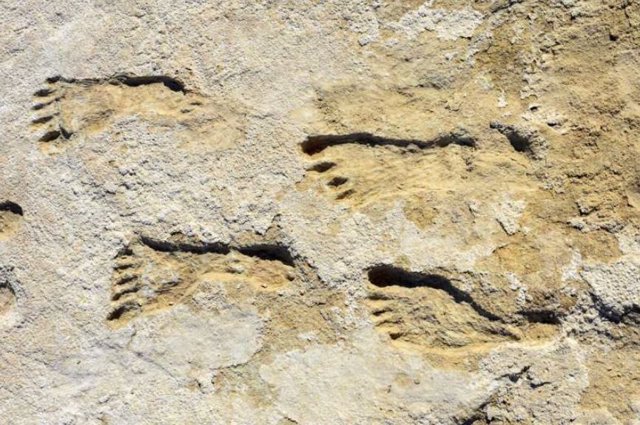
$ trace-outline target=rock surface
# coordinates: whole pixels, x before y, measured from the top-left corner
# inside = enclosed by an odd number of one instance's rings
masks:
[[[3,7],[0,123],[2,127],[0,211],[0,422],[10,424],[640,424],[640,81],[640,4],[627,0],[409,0],[273,2],[137,1],[7,1]]]

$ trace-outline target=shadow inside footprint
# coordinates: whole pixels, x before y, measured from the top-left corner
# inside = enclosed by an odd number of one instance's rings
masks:
[[[220,243],[204,243],[177,238],[176,240],[158,240],[147,237],[141,237],[123,249],[116,255],[111,288],[111,309],[106,320],[116,326],[122,326],[137,316],[175,305],[187,300],[196,289],[202,278],[207,277],[227,281],[242,281],[253,285],[260,290],[267,291],[283,287],[296,277],[298,272],[294,258],[286,246],[278,244],[261,243],[233,246]]]
[[[520,338],[517,334],[497,316],[478,305],[471,296],[455,286],[450,279],[440,274],[411,272],[394,266],[382,265],[371,268],[368,272],[368,287],[366,305],[377,330],[387,335],[393,340],[412,344],[425,349],[462,347],[472,345],[512,341]]]

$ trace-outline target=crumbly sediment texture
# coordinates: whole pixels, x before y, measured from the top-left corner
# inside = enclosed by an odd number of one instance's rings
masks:
[[[221,2],[87,2],[75,0],[46,4],[12,1],[3,10],[0,123],[4,136],[0,150],[0,416],[16,424],[204,424],[640,424],[640,100],[640,5],[626,0],[573,0]]]

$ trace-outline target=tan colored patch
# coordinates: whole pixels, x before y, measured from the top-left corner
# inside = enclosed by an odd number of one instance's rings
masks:
[[[330,146],[318,153],[309,154],[315,162],[310,167],[306,177],[300,185],[301,189],[313,188],[338,201],[342,201],[359,209],[370,209],[380,205],[390,205],[396,200],[408,200],[409,210],[416,214],[432,215],[434,213],[417,211],[430,208],[427,202],[440,206],[446,200],[464,205],[464,199],[473,199],[480,189],[488,195],[483,199],[502,199],[504,193],[532,191],[531,183],[518,163],[520,159],[515,156],[512,161],[490,153],[483,154],[469,147],[452,143],[447,146],[421,149],[408,142],[406,147],[375,145],[355,139],[352,143]],[[492,187],[490,182],[496,178],[501,178],[501,187]]]
[[[10,311],[14,308],[16,302],[15,295],[13,291],[10,287],[5,285],[6,286],[0,286],[0,315],[4,315]]]
[[[409,12],[418,8],[426,2],[423,0],[405,0],[400,2],[386,2],[382,3],[379,9],[377,9],[377,13],[380,19],[387,20],[396,20],[400,18],[405,14]]]
[[[250,285],[252,290],[265,291],[274,291],[287,286],[296,278],[295,270],[277,260],[266,260],[232,251],[223,253],[209,252],[194,253],[177,250],[162,251],[141,243],[136,243],[124,249],[117,255],[112,284],[112,310],[108,319],[114,326],[122,326],[139,315],[146,314],[184,302],[193,294],[201,281],[208,279],[222,280],[232,284]]]
[[[604,231],[595,231],[584,234],[576,231],[572,236],[575,246],[587,261],[600,262],[610,262],[619,258],[622,254],[619,247],[619,243],[615,235]]]
[[[265,319],[265,346],[258,356],[267,358],[272,352],[306,346],[309,342],[328,343],[335,341],[339,332],[339,311],[344,307],[344,296],[337,291],[324,288],[306,265],[291,261],[281,247],[260,242],[256,244],[247,243],[235,248],[217,244],[211,245],[201,244],[177,234],[168,241],[158,241],[143,237],[122,250],[116,257],[112,283],[112,309],[107,321],[114,327],[120,327],[139,317],[182,303],[188,304],[197,309],[202,307],[196,298],[217,299],[225,304],[246,311],[255,311]],[[227,376],[230,380],[227,386],[239,385],[240,376],[258,373],[254,364]],[[280,252],[283,258],[276,258]]]
[[[319,282],[313,271],[304,263],[289,258],[288,251],[279,245],[273,245],[260,238],[242,235],[238,238],[244,242],[235,248],[220,244],[204,244],[178,233],[171,236],[170,240],[158,240],[142,237],[123,249],[116,258],[112,281],[112,308],[108,321],[111,327],[118,328],[130,322],[180,303],[186,304],[195,310],[221,307],[256,313],[264,320],[261,349],[249,362],[235,367],[218,370],[212,383],[218,392],[235,395],[239,390],[259,406],[268,406],[272,399],[272,391],[260,377],[259,370],[261,365],[269,362],[274,354],[314,344],[334,344],[344,329],[341,319],[345,303],[344,294],[327,288]],[[194,382],[191,387],[195,391],[200,387]]]
[[[528,289],[527,310],[542,312],[551,311],[559,305],[564,306],[563,313],[575,303],[575,298],[558,291],[564,284],[561,277],[573,254],[568,225],[559,222],[550,230],[545,214],[536,214],[537,209],[543,207],[549,197],[533,173],[535,165],[533,160],[508,146],[499,153],[480,147],[462,146],[456,143],[440,146],[436,143],[425,148],[411,142],[391,139],[358,139],[357,135],[345,143],[338,138],[338,143],[321,148],[311,145],[303,146],[303,150],[314,162],[298,187],[302,190],[314,189],[335,201],[375,217],[384,216],[395,203],[401,202],[407,217],[423,230],[434,229],[457,236],[465,233],[470,243],[488,243],[487,239],[475,240],[476,221],[498,224],[503,228],[502,232],[493,231],[492,241],[497,247],[492,255],[478,261],[478,271],[489,272],[492,283],[500,289],[484,296],[478,302],[514,313],[523,307],[517,305],[508,275],[516,275]],[[564,209],[565,199],[555,203]],[[472,201],[481,206],[477,208],[471,206]],[[388,145],[401,143],[405,146]]]
[[[559,325],[528,321],[510,325],[504,319],[485,309],[470,296],[462,291],[447,277],[437,274],[412,273],[393,267],[383,266],[370,271],[365,304],[376,330],[389,337],[391,343],[396,347],[420,352],[440,367],[449,367],[469,369],[475,368],[479,359],[501,343],[513,342],[532,344],[547,341],[559,333]]]
[[[404,288],[400,286],[391,286],[383,290],[370,286],[366,303],[377,329],[392,339],[421,346],[436,347],[455,347],[476,346],[518,339],[512,330],[498,323],[494,323],[475,312],[468,304],[455,302],[449,295],[437,289],[429,288]]]
[[[258,406],[270,406],[274,397],[273,390],[260,376],[260,365],[269,364],[277,354],[318,344],[335,344],[344,330],[341,324],[342,310],[344,306],[344,296],[336,291],[326,290],[310,280],[294,280],[289,286],[279,291],[265,291],[237,280],[220,280],[219,284],[223,287],[223,296],[226,301],[243,309],[255,309],[265,321],[265,330],[263,336],[263,348],[253,357],[251,362],[240,366],[219,371],[215,379],[214,386],[219,393],[232,395],[239,393],[245,394]],[[200,286],[196,291],[202,293],[211,293],[215,284],[211,282]]]
[[[408,199],[405,204],[403,209],[405,216],[419,228],[423,230],[433,225],[438,214],[437,209],[430,204],[428,198],[422,198],[415,196]]]
[[[119,120],[128,117],[135,117],[151,123],[158,128],[170,127],[180,129],[180,139],[185,147],[203,146],[216,149],[229,148],[244,136],[244,127],[241,113],[234,108],[214,102],[204,96],[188,91],[173,90],[161,82],[154,82],[131,86],[114,79],[76,80],[54,79],[35,94],[35,104],[36,116],[33,121],[34,130],[39,133],[40,147],[47,153],[61,152],[71,141],[80,135],[89,136],[101,132]]]
[[[581,398],[581,407],[587,410],[604,408],[608,411],[622,423],[631,423],[638,418],[638,403],[640,403],[640,349],[636,346],[628,347],[605,352],[596,352],[589,360],[587,365],[589,372],[589,385]]]
[[[495,251],[492,257],[497,263],[494,269],[508,272],[512,272],[520,275],[524,275],[536,273],[544,268],[544,261],[543,254],[540,248],[535,246],[532,241],[527,241],[525,238],[519,237],[520,241],[516,240],[509,242]]]
[[[0,240],[6,240],[17,231],[22,221],[23,208],[14,202],[9,201],[0,202]]]
[[[21,216],[10,211],[4,211],[0,210],[0,240],[4,240],[10,237],[18,228],[22,220]]]

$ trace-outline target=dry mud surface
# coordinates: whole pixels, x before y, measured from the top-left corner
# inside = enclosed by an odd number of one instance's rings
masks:
[[[0,13],[0,126],[0,424],[431,424],[436,425],[537,424],[640,425],[640,4],[632,0],[578,0],[170,1],[4,1]]]

